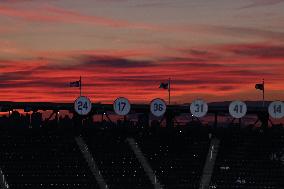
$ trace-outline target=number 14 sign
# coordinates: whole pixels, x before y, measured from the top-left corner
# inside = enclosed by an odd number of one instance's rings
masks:
[[[268,111],[271,117],[277,119],[283,118],[284,116],[284,103],[281,101],[275,101],[271,103],[270,104],[268,108]]]

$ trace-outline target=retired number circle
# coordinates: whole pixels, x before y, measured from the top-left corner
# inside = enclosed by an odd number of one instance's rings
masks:
[[[234,101],[230,103],[229,108],[229,112],[232,117],[237,118],[241,118],[245,116],[247,112],[247,107],[245,103],[241,101]]]
[[[82,96],[81,96],[77,98],[74,103],[74,108],[76,112],[80,115],[86,115],[90,112],[92,108],[92,104],[89,98]]]
[[[275,101],[271,103],[270,104],[268,108],[269,115],[273,118],[278,119],[283,118],[284,116],[284,103],[281,101]]]
[[[126,115],[130,112],[131,108],[131,106],[129,100],[123,97],[120,97],[118,98],[114,101],[113,106],[114,110],[117,115],[125,116]]]
[[[152,114],[157,117],[160,117],[164,115],[166,111],[166,104],[164,100],[158,98],[153,100],[152,100],[150,105],[150,109]]]
[[[199,118],[204,117],[206,115],[208,110],[208,106],[206,102],[202,100],[196,100],[192,102],[190,106],[190,110],[192,115]]]

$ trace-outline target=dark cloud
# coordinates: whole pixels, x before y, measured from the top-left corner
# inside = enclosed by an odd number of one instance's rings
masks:
[[[253,45],[239,45],[241,46],[236,46],[229,50],[235,54],[243,56],[250,56],[262,58],[270,58],[268,59],[275,58],[284,58],[284,46],[271,46]]]
[[[230,85],[232,86],[220,86],[216,87],[216,90],[221,91],[230,91],[235,90],[239,88],[239,86],[234,86]]]
[[[23,81],[19,80],[16,82],[8,81],[0,83],[0,87],[3,88],[12,88],[10,89],[19,88],[24,88],[35,87],[42,88],[40,87],[47,88],[56,88],[69,87],[68,83],[64,82],[61,82],[56,79],[37,79],[33,78],[32,80],[25,80]],[[20,90],[19,93],[21,92]]]
[[[149,8],[153,8],[153,7],[157,8],[170,7],[175,7],[177,4],[177,2],[178,0],[173,1],[171,0],[147,0],[149,1],[143,0],[145,1],[137,2],[136,3],[131,5],[131,7]],[[183,3],[187,1],[182,0],[182,1],[180,0],[179,1],[178,3]]]
[[[267,28],[259,29],[251,27],[230,26],[218,25],[202,25],[204,26],[199,26],[199,28],[202,32],[206,32],[211,34],[213,33],[217,35],[223,35],[221,36],[227,35],[225,36],[244,38],[242,37],[259,38],[270,39],[274,39],[278,41],[284,41],[284,32],[276,31],[272,31]]]
[[[235,70],[223,71],[219,71],[215,73],[217,74],[231,76],[242,76],[243,78],[248,77],[260,76],[264,77],[271,76],[276,76],[279,74],[272,72],[260,70],[247,70],[241,69],[239,70]]]
[[[199,69],[206,68],[219,68],[226,67],[225,65],[221,64],[209,63],[203,62],[199,63],[193,62],[175,62],[177,63],[168,64],[168,66],[173,66],[181,68],[183,67],[186,68],[201,68]]]
[[[205,62],[206,60],[205,58],[201,58],[189,57],[169,57],[171,58],[160,59],[161,62]]]
[[[258,7],[269,6],[278,4],[284,2],[284,0],[251,0],[249,4],[245,6],[241,7],[241,9],[251,8]]]
[[[37,2],[35,3],[40,2],[42,3],[43,2],[48,2],[45,0],[0,0],[0,3],[8,3],[6,4],[11,3],[22,3],[33,2]],[[49,2],[54,1],[60,1],[58,0],[48,0]]]
[[[31,73],[31,71],[16,71],[14,72],[8,72],[0,74],[0,81],[3,83],[4,82],[18,80],[22,80],[28,78]]]
[[[121,58],[109,57],[100,57],[92,56],[89,56],[81,58],[81,64],[88,66],[102,67],[115,68],[132,68],[151,67],[156,65],[152,62],[148,61],[139,61]]]
[[[194,55],[199,55],[197,56],[202,55],[202,56],[210,54],[208,51],[203,50],[199,50],[191,49],[189,52]]]

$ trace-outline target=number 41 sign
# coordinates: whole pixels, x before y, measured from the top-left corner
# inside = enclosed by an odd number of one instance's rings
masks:
[[[82,96],[81,96],[77,98],[74,103],[74,108],[76,112],[80,115],[86,115],[90,112],[92,108],[92,104],[89,98]]]
[[[241,118],[245,116],[247,112],[247,107],[245,103],[241,101],[234,101],[230,103],[229,108],[229,112],[232,117],[237,118]]]

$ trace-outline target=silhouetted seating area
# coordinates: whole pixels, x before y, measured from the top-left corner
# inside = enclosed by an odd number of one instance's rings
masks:
[[[228,129],[221,133],[219,133],[221,139],[222,139],[214,170],[211,182],[211,188],[218,188],[222,189],[233,188],[239,188],[256,189],[263,188],[267,189],[278,188],[276,189],[284,188],[284,132],[283,128],[274,129],[272,128],[265,131],[258,129]]]
[[[197,128],[177,129],[179,128],[157,130],[157,132],[147,132],[138,137],[137,136],[137,141],[140,146],[143,153],[144,153],[162,185],[166,188],[174,189],[185,188],[198,188],[202,173],[204,164],[208,153],[209,143],[208,133],[206,129],[195,127]]]
[[[192,126],[168,128],[152,127],[139,128],[125,125],[107,126],[98,124],[93,126],[69,127],[25,127],[21,129],[17,126],[10,128],[1,126],[0,133],[0,167],[9,185],[9,189],[40,188],[44,189],[59,188],[94,189],[99,188],[98,184],[76,143],[75,137],[81,135],[86,142],[91,153],[109,189],[133,189],[154,188],[140,162],[125,139],[130,137],[135,139],[144,155],[164,189],[199,188],[201,178],[209,148],[211,136],[220,139],[220,145],[211,181],[210,188],[227,189],[231,188],[266,189],[284,189],[284,128],[280,126],[269,128],[238,128],[234,127],[222,128],[213,128],[202,126]],[[71,123],[70,120],[66,120],[66,125]],[[57,125],[51,121],[50,125]],[[19,117],[16,113],[14,116]]]
[[[124,129],[111,129],[107,131],[105,130],[95,130],[89,129],[83,135],[85,140],[88,145],[89,149],[93,155],[98,167],[102,174],[106,182],[111,189],[145,189],[145,188],[149,189],[153,188],[153,187],[142,166],[139,162],[134,153],[131,149],[129,145],[126,141],[127,135],[127,131]]]
[[[0,134],[0,166],[5,175],[10,189],[17,189],[32,188],[36,189],[63,188],[86,189],[98,188],[98,187],[85,161],[76,144],[73,136],[66,135],[63,133],[53,133],[44,131],[24,130],[14,130],[4,131],[2,130]]]

